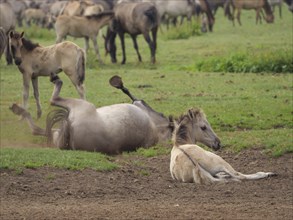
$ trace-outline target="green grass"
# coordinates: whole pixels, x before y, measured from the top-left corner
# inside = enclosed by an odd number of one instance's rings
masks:
[[[5,148],[0,150],[0,168],[6,168],[18,170],[24,168],[28,168],[33,169],[45,166],[59,168],[74,170],[81,170],[87,168],[89,168],[100,171],[109,171],[117,168],[117,165],[109,161],[107,156],[99,153],[95,153],[76,151],[62,151],[58,149],[51,149],[47,148],[41,149],[11,149]]]
[[[144,62],[139,63],[130,38],[126,37],[126,48],[127,60],[125,65],[111,64],[109,57],[102,56],[105,64],[101,65],[97,62],[92,47],[87,57],[87,66],[85,83],[87,100],[93,103],[98,107],[123,102],[130,103],[129,98],[109,85],[108,81],[112,76],[117,74],[122,77],[125,85],[135,96],[143,99],[158,111],[168,115],[173,115],[177,116],[191,107],[198,107],[203,109],[210,123],[220,138],[226,150],[239,151],[249,148],[260,148],[274,156],[279,156],[285,153],[292,153],[293,105],[292,94],[293,90],[292,57],[292,14],[285,9],[283,19],[277,17],[274,24],[255,25],[255,12],[251,11],[243,12],[242,17],[243,27],[233,27],[231,22],[223,17],[222,10],[217,13],[214,32],[195,36],[190,36],[186,39],[166,40],[166,29],[158,33],[158,41],[157,62],[154,66],[150,64],[150,54],[149,49],[142,36],[138,37],[138,45]],[[3,58],[0,62],[0,83],[1,87],[0,114],[1,122],[0,126],[1,166],[13,168],[13,163],[19,163],[21,167],[54,166],[54,159],[50,162],[42,161],[48,156],[54,158],[57,154],[74,158],[83,152],[61,151],[46,148],[46,138],[32,136],[26,123],[11,113],[8,108],[14,102],[21,103],[22,97],[22,77],[16,66],[6,66]],[[39,86],[43,117],[37,121],[38,126],[45,127],[45,115],[54,108],[48,104],[53,88],[48,78],[39,77]],[[25,30],[25,35],[35,42],[45,45],[54,44],[55,38],[54,31],[43,30],[33,27]],[[154,148],[138,150],[135,154],[148,157],[169,153],[170,149],[163,146],[155,146]],[[65,97],[78,97],[76,90],[66,76],[61,72],[60,76],[64,83],[61,95]],[[78,165],[84,167],[91,167],[100,153],[84,153],[84,160],[88,160],[88,165]],[[36,108],[31,88],[29,103],[29,110],[35,120],[36,114]],[[58,166],[70,169],[79,162],[69,160]],[[119,39],[117,42],[117,59],[121,62],[121,52]],[[83,39],[67,38],[83,47]],[[104,54],[102,39],[98,37],[101,55]],[[110,157],[105,157],[106,162]],[[226,70],[231,67],[231,71]]]

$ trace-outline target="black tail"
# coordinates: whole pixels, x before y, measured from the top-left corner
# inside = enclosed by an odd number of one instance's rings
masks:
[[[148,17],[148,19],[152,25],[153,27],[154,25],[154,27],[159,25],[159,17],[157,9],[156,10],[155,6],[153,6],[151,7],[143,13]]]
[[[120,76],[114,75],[116,76],[111,77],[109,81],[110,85],[118,89],[121,89],[124,93],[130,97],[133,102],[136,101],[140,101],[130,93],[128,89],[124,87],[122,80]]]

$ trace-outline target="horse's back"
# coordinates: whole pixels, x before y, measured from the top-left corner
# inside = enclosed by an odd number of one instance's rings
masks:
[[[115,19],[117,19],[121,25],[122,25],[126,32],[128,32],[132,34],[139,34],[145,31],[145,30],[150,31],[154,26],[158,26],[159,19],[156,7],[152,4],[147,2],[139,2],[137,3],[123,3],[116,5],[115,9]]]
[[[73,149],[78,149],[82,150],[95,151],[111,154],[119,153],[125,151],[134,150],[139,147],[149,147],[157,142],[155,127],[147,114],[137,107],[131,104],[117,104],[99,108],[95,110],[95,113],[90,113],[88,112],[81,117],[74,113],[70,113],[71,121],[71,130],[74,131],[72,143],[73,143]]]
[[[0,3],[0,27],[3,27],[5,31],[9,31],[10,29],[14,29],[16,24],[16,17],[12,9],[12,8],[9,4],[5,3]]]

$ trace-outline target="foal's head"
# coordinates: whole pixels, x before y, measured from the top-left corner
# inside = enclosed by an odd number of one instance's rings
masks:
[[[9,34],[9,48],[11,52],[13,58],[15,62],[15,64],[19,66],[22,62],[22,58],[21,49],[24,48],[28,51],[31,51],[37,47],[39,47],[39,44],[35,44],[30,41],[25,39],[24,36],[24,32],[20,33],[13,31],[12,30]]]
[[[184,114],[177,119],[176,123],[178,124],[177,129],[176,127],[173,135],[174,135],[173,139],[175,140],[175,144],[193,144],[197,142],[203,143],[205,145],[216,150],[218,150],[221,146],[220,144],[220,140],[215,133],[207,120],[205,115],[201,110],[197,109],[191,109],[185,114]]]
[[[12,56],[16,65],[20,65],[22,61],[21,56],[20,50],[23,45],[22,41],[24,34],[24,32],[23,31],[20,35],[18,32],[11,31],[9,34],[9,46],[11,53]]]

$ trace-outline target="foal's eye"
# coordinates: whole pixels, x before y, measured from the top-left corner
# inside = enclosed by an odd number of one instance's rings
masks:
[[[207,129],[207,127],[206,126],[202,126],[201,129],[202,131],[203,129],[203,131]]]

